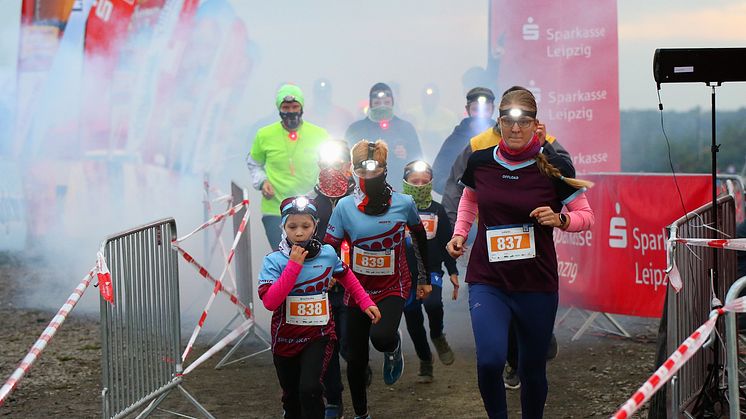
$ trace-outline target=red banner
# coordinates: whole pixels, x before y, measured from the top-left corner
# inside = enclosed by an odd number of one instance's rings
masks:
[[[558,257],[561,303],[594,311],[646,317],[657,317],[661,315],[667,285],[666,266],[666,236],[665,227],[684,215],[677,190],[670,175],[593,174],[582,177],[597,183],[586,194],[595,214],[595,224],[591,230],[577,233],[567,233],[556,229],[554,238]],[[676,175],[687,212],[691,211],[711,201],[711,176],[704,175]]]
[[[99,56],[108,58],[112,58],[118,44],[123,41],[124,36],[127,32],[130,20],[135,10],[135,0],[99,0],[91,8],[87,22],[86,31],[85,51],[87,56]]]
[[[488,69],[491,77],[496,77],[501,90],[518,84],[534,92],[538,106],[538,119],[546,124],[548,133],[555,135],[572,156],[576,169],[580,172],[615,172],[620,170],[620,128],[618,84],[617,0],[577,1],[531,0],[518,1],[490,0],[490,58]]]

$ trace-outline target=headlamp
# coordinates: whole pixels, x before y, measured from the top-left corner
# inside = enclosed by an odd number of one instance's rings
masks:
[[[376,144],[372,142],[368,142],[368,152],[367,159],[359,163],[355,168],[358,169],[363,169],[369,172],[374,171],[383,165],[378,162],[374,157],[375,150],[376,148]]]
[[[309,204],[309,200],[304,196],[300,196],[293,201],[293,205],[300,211],[304,211],[308,205]]]
[[[537,113],[536,111],[529,111],[518,108],[511,108],[507,109],[499,109],[499,116],[509,116],[514,119],[516,119],[522,116],[530,117],[531,118],[535,118]]]
[[[382,98],[386,96],[386,93],[384,91],[380,91],[375,95],[379,98]]]
[[[327,141],[320,146],[319,151],[319,155],[320,163],[324,166],[328,166],[336,164],[340,162],[349,162],[349,158],[344,154],[348,154],[346,148],[339,141]]]
[[[366,160],[362,162],[362,167],[367,171],[374,171],[378,166],[378,162],[375,160]]]
[[[427,88],[426,90],[426,94],[428,95],[432,95],[434,92],[432,88]]]
[[[414,163],[413,167],[413,171],[418,172],[423,172],[427,170],[428,168],[428,164],[423,161],[418,161]]]
[[[283,102],[293,102],[297,101],[296,97],[292,95],[288,95],[283,98]]]
[[[403,178],[405,182],[412,173],[428,173],[432,177],[433,173],[432,168],[428,163],[422,160],[418,160],[410,162],[406,165],[404,169]]]
[[[483,105],[487,102],[487,98],[484,96],[479,96],[477,99],[478,104]]]

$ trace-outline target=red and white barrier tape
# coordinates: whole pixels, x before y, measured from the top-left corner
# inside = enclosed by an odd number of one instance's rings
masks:
[[[247,225],[250,212],[247,210],[244,215],[227,258],[225,267],[216,282],[212,293],[198,322],[182,355],[182,361],[185,361],[192,348],[194,343],[204,324],[210,308],[222,285],[223,280],[235,254],[235,250],[240,239]],[[241,205],[245,205],[248,201],[244,200],[242,204],[231,209],[231,211]]]
[[[200,276],[210,281],[217,286],[218,282],[214,277],[187,252],[177,244],[173,243],[172,245],[182,256],[187,262],[196,268]],[[232,303],[238,307],[243,313],[244,317],[249,318],[252,316],[250,309],[239,300],[235,293],[236,293],[235,289],[232,289],[221,283],[219,290],[227,295]]]
[[[741,313],[746,312],[746,297],[741,297],[712,312],[709,319],[685,340],[678,348],[662,365],[633,395],[611,418],[616,419],[625,419],[630,417],[664,385],[701,347],[713,331],[718,317],[728,311]]]
[[[95,267],[83,278],[66,302],[60,309],[44,331],[33,345],[28,353],[22,360],[17,368],[0,389],[0,407],[8,395],[14,390],[18,383],[33,364],[64,322],[67,316],[72,310],[89,285],[96,271]]]
[[[184,236],[175,240],[177,242],[181,242],[187,239],[195,234],[200,231],[220,221],[227,216],[232,216],[242,208],[246,205],[248,208],[249,200],[243,200],[242,202],[232,207],[227,211],[223,213],[215,215],[191,232]],[[248,209],[247,212],[248,215]]]
[[[253,325],[254,321],[252,318],[247,319],[236,328],[217,343],[186,368],[183,373],[184,376],[189,373],[206,360],[221,350],[231,342],[244,333]]]
[[[219,224],[215,231],[215,242],[209,252],[206,256],[206,264],[208,267],[210,263],[217,247],[219,245],[224,258],[227,258],[227,252],[221,238],[223,229],[226,225],[225,221],[225,217]],[[232,270],[228,270],[229,278],[233,287],[233,289],[237,289],[237,285],[235,277]],[[229,209],[232,203],[232,196],[231,201],[227,202]]]
[[[720,248],[741,251],[746,251],[746,238],[732,239],[709,239],[687,238],[677,238],[672,240],[675,242],[693,246],[701,247]]]

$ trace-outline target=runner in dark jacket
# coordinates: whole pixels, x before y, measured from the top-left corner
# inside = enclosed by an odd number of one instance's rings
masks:
[[[466,94],[466,111],[468,116],[461,121],[443,143],[433,163],[433,190],[437,193],[443,195],[446,183],[455,160],[468,145],[471,138],[492,127],[497,123],[492,118],[494,111],[494,93],[489,89],[482,87],[475,87]]]
[[[403,173],[405,165],[409,162],[423,157],[420,143],[415,129],[411,123],[394,115],[393,107],[394,103],[393,93],[390,87],[384,83],[376,83],[371,89],[369,95],[369,109],[367,118],[354,122],[347,130],[345,137],[350,147],[363,139],[373,141],[380,139],[386,142],[390,151],[388,158],[388,173]]]

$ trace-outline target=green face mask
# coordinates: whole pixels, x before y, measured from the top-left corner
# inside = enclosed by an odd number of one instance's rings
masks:
[[[432,182],[428,183],[424,185],[413,185],[403,180],[403,193],[409,195],[413,197],[418,209],[426,209],[431,205],[432,201]]]
[[[379,107],[370,108],[368,112],[369,119],[375,122],[379,122],[383,120],[391,120],[393,117],[393,107],[389,106],[377,106]]]

